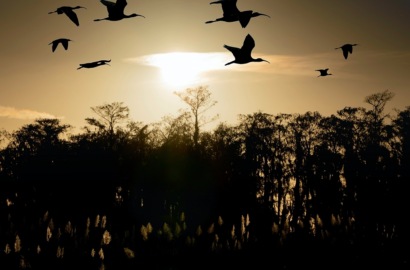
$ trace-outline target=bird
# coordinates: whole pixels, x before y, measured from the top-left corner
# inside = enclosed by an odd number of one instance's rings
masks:
[[[221,5],[223,12],[223,17],[208,21],[204,22],[207,24],[221,21],[228,22],[234,22],[239,21],[242,27],[243,28],[247,28],[246,27],[249,23],[251,18],[261,16],[266,16],[270,18],[270,16],[266,14],[261,13],[252,11],[252,10],[241,11],[236,7],[237,0],[218,0],[220,1],[216,1],[209,3],[212,4],[221,4]]]
[[[110,1],[104,0],[100,0],[100,2],[106,6],[108,13],[108,17],[98,19],[94,19],[94,21],[100,21],[104,20],[113,21],[119,21],[123,19],[135,17],[139,16],[145,18],[145,16],[138,14],[134,13],[127,15],[124,14],[124,10],[127,5],[127,1],[125,0],[117,0],[115,3]]]
[[[68,6],[63,6],[58,8],[54,11],[49,12],[48,14],[56,13],[59,14],[65,14],[72,22],[78,26],[79,26],[79,21],[77,15],[73,10],[82,8],[86,9],[85,7],[79,6],[72,7]]]
[[[85,63],[79,64],[81,66],[76,69],[87,68],[93,68],[103,65],[110,65],[107,63],[111,62],[111,58],[110,60],[100,60],[92,62]]]
[[[334,49],[341,49],[343,51],[343,55],[345,59],[347,59],[350,52],[351,55],[353,51],[353,46],[357,46],[359,44],[345,44],[341,46]]]
[[[232,61],[225,64],[225,66],[235,63],[238,64],[244,64],[252,62],[262,62],[262,61],[270,63],[270,62],[264,59],[260,58],[256,58],[256,59],[251,56],[252,51],[255,46],[255,42],[251,35],[249,33],[245,38],[245,39],[241,48],[232,47],[227,45],[223,46],[232,53],[235,59]]]
[[[314,71],[319,71],[320,73],[321,74],[317,77],[332,75],[334,74],[328,73],[329,68],[325,68],[327,69],[318,69]]]
[[[51,45],[52,43],[52,52],[54,52],[59,44],[63,44],[62,45],[66,51],[68,48],[68,43],[73,40],[66,38],[60,38],[58,39],[57,39],[49,43],[48,45]]]

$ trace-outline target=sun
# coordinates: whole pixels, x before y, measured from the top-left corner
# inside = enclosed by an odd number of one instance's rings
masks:
[[[196,57],[191,57],[185,53],[172,53],[162,56],[161,64],[159,65],[162,78],[165,83],[175,87],[181,86],[185,86],[193,83],[199,79],[199,75],[203,69],[194,58]]]
[[[206,53],[184,52],[172,52],[168,53],[150,55],[147,60],[150,65],[158,67],[160,71],[163,82],[167,85],[176,88],[185,87],[203,82],[205,78],[203,75],[204,72],[221,68],[221,62],[221,58],[218,54]]]

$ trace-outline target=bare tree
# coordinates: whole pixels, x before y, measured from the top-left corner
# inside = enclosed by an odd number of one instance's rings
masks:
[[[380,117],[382,120],[385,116],[382,115],[386,104],[389,101],[394,97],[394,93],[390,92],[389,90],[385,90],[385,91],[373,94],[365,97],[365,102],[371,105],[372,107],[372,115],[377,121]]]
[[[194,132],[193,136],[194,146],[197,147],[199,140],[200,127],[206,124],[216,120],[220,115],[213,116],[215,117],[209,118],[205,117],[204,113],[216,104],[218,102],[211,99],[211,93],[208,88],[208,86],[200,86],[196,88],[188,88],[181,92],[174,92],[177,96],[189,106],[192,113],[194,117]]]
[[[92,111],[98,115],[100,119],[90,118],[86,118],[86,120],[89,125],[96,126],[98,129],[107,131],[110,136],[114,135],[115,127],[129,117],[129,108],[123,105],[123,102],[112,102],[112,103],[94,107],[91,107]]]

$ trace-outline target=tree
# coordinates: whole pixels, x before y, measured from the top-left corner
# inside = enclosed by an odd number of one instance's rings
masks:
[[[312,214],[310,210],[312,201],[308,198],[314,197],[314,188],[315,184],[313,174],[314,174],[313,165],[316,157],[314,150],[320,144],[319,137],[321,131],[319,124],[323,117],[317,112],[308,112],[302,115],[297,115],[294,120],[290,123],[290,127],[294,135],[294,150],[295,156],[294,167],[294,175],[295,181],[294,192],[293,223],[296,224],[299,218],[305,218]]]
[[[395,219],[398,220],[398,233],[403,236],[403,243],[407,242],[410,237],[410,233],[408,229],[410,225],[409,219],[406,214],[410,200],[408,194],[410,187],[410,111],[410,106],[407,106],[404,111],[399,112],[397,118],[393,121],[395,125],[396,138],[399,140],[395,147],[398,154],[398,158],[401,165],[398,170],[398,180],[394,187],[393,186],[395,196],[392,199],[392,204],[395,206],[390,209],[394,214]]]
[[[182,145],[186,146],[192,143],[191,139],[190,134],[192,134],[192,127],[190,124],[191,115],[187,112],[182,112],[176,117],[169,115],[162,117],[161,121],[154,124],[153,134],[154,132],[155,136],[156,141],[154,143],[156,146],[173,145],[173,147],[181,146]]]
[[[10,142],[2,152],[0,160],[2,174],[10,179],[16,180],[20,190],[27,189],[37,202],[42,203],[47,203],[51,196],[62,189],[54,188],[64,182],[60,179],[67,173],[67,165],[65,153],[67,153],[68,145],[67,141],[61,139],[65,133],[71,126],[61,124],[59,119],[37,119],[34,123],[26,125],[12,134],[10,138]],[[61,181],[55,181],[56,178]]]
[[[216,104],[218,102],[211,99],[211,93],[207,86],[200,86],[196,88],[188,88],[182,92],[174,92],[177,96],[181,98],[181,100],[188,104],[194,117],[194,130],[193,139],[195,149],[198,145],[199,141],[200,127],[204,125],[217,119],[219,116],[217,115],[209,119],[204,116],[204,113]]]
[[[372,109],[366,113],[367,120],[369,123],[369,138],[371,144],[377,144],[381,143],[384,131],[383,129],[384,125],[384,121],[390,114],[384,114],[384,109],[387,102],[391,100],[394,96],[394,94],[388,90],[373,94],[365,97],[365,102],[371,105]]]
[[[0,150],[4,148],[10,140],[10,138],[11,134],[10,134],[4,129],[0,129]]]
[[[123,105],[123,102],[112,102],[112,103],[94,107],[91,107],[91,110],[98,115],[101,119],[90,118],[86,118],[87,123],[90,125],[95,126],[100,130],[107,131],[110,136],[113,136],[115,131],[116,126],[118,125],[129,117],[129,108]]]

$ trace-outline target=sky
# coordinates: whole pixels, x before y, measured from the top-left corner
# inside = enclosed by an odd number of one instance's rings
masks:
[[[73,134],[86,125],[85,118],[96,117],[90,108],[114,102],[121,102],[130,109],[130,120],[148,124],[159,122],[164,116],[177,116],[180,109],[189,108],[174,92],[206,85],[212,94],[211,98],[218,103],[207,112],[210,117],[219,114],[218,123],[238,124],[238,115],[260,112],[272,114],[318,112],[326,117],[346,107],[369,107],[364,101],[366,96],[387,90],[395,94],[385,111],[403,110],[410,105],[410,0],[349,0],[339,1],[317,0],[304,1],[288,0],[237,0],[238,10],[252,10],[268,15],[256,17],[244,28],[237,22],[218,22],[206,24],[205,22],[222,17],[221,4],[210,4],[211,0],[129,0],[124,13],[144,15],[117,21],[93,21],[108,16],[105,6],[97,0],[0,0],[2,7],[0,11],[0,57],[2,61],[0,76],[0,129],[15,131],[39,118],[60,118],[62,123],[74,126]],[[240,47],[248,33],[254,38],[256,44],[252,52],[254,58],[260,57],[270,62],[255,62],[242,65],[236,64],[224,65],[235,58],[223,45]],[[82,6],[86,8],[75,10],[81,23],[78,27],[63,14],[51,13],[61,6]],[[79,64],[103,59],[111,60],[110,64],[88,69],[78,69]],[[49,43],[58,38],[72,39],[66,51],[60,44],[53,53]],[[340,49],[334,49],[346,43],[357,43],[348,59],[344,59]],[[328,68],[332,76],[320,77],[317,69]]]

